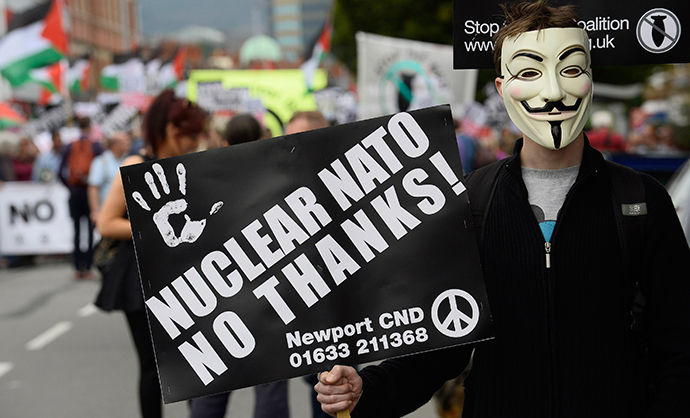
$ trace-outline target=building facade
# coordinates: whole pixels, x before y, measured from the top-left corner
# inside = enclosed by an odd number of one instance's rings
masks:
[[[322,30],[325,19],[332,9],[333,0],[271,0],[270,14],[271,28],[271,36],[278,41],[286,61],[294,62],[298,61],[310,53],[308,49]]]
[[[122,53],[137,47],[139,42],[138,8],[136,0],[67,0],[66,4],[71,22],[71,47],[75,55],[80,55],[90,49],[97,49],[113,53]]]
[[[67,9],[70,19],[70,41],[69,54],[73,57],[90,54],[93,65],[90,86],[96,86],[96,75],[100,73],[101,68],[112,62],[113,55],[128,52],[138,48],[141,40],[141,30],[138,0],[65,0]]]

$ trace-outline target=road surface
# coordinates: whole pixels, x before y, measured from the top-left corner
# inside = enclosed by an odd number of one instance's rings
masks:
[[[139,416],[136,390],[137,362],[124,317],[121,312],[105,313],[91,305],[101,284],[97,281],[73,281],[71,266],[66,262],[44,261],[34,266],[0,270],[0,418],[118,418]],[[291,418],[310,418],[309,387],[300,379],[294,379],[289,382]],[[233,418],[251,418],[254,404],[254,392],[251,387],[233,392],[226,417]],[[186,401],[164,406],[165,418],[184,418],[188,413]],[[414,418],[437,418],[433,401],[407,417]]]

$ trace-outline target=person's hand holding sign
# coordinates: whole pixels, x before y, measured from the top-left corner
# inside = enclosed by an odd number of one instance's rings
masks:
[[[184,215],[186,221],[179,236],[177,236],[169,220],[172,215],[183,214],[186,210],[188,205],[186,199],[182,198],[169,201],[153,214],[153,219],[165,243],[170,247],[175,247],[183,242],[192,243],[196,241],[202,233],[206,223],[206,219],[196,221],[192,221],[187,214]],[[161,165],[155,162],[152,168],[158,179],[165,195],[170,195],[171,191],[165,174]],[[186,195],[186,170],[183,164],[181,163],[176,166],[176,171],[179,187],[179,191],[183,196]],[[155,181],[154,177],[150,172],[146,172],[144,176],[152,194],[157,202],[162,198]],[[144,209],[148,211],[152,210],[139,192],[135,191],[131,195],[137,203]],[[222,206],[224,202],[221,201],[214,204],[210,211],[210,215],[215,214]]]
[[[363,386],[363,381],[357,372],[353,367],[336,365],[329,372],[323,372],[319,374],[319,382],[314,387],[318,394],[317,399],[322,404],[322,410],[330,415],[335,417],[337,413],[338,418],[349,417],[349,413],[354,409],[362,394]]]

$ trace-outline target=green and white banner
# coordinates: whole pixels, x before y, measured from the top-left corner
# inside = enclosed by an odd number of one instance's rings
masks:
[[[408,111],[443,104],[450,104],[454,114],[460,115],[465,104],[474,100],[477,73],[473,70],[461,71],[454,71],[452,66],[453,48],[449,45],[442,45],[388,37],[360,32],[356,34],[358,55],[358,66],[359,118],[364,119],[402,111]]]

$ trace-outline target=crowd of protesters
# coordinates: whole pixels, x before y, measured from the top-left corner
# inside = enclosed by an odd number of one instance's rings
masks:
[[[51,144],[41,153],[30,137],[23,137],[12,147],[3,147],[0,160],[0,187],[3,181],[62,182],[70,191],[70,213],[74,221],[75,237],[73,260],[75,281],[99,278],[92,270],[95,243],[92,235],[96,226],[102,237],[122,240],[130,238],[129,223],[126,218],[122,184],[118,174],[120,166],[185,153],[254,141],[272,136],[256,118],[246,114],[210,118],[197,107],[173,96],[171,92],[166,92],[151,105],[167,118],[175,118],[175,108],[195,122],[193,131],[170,134],[166,129],[169,119],[157,120],[148,113],[145,117],[150,129],[144,131],[143,141],[128,131],[117,131],[101,138],[94,136],[89,118],[81,118],[76,121],[79,128],[78,138],[66,144],[59,130],[50,133]],[[122,282],[117,283],[118,288],[103,286],[97,296],[96,304],[105,311],[120,310],[125,312],[140,364],[140,406],[143,417],[162,417],[161,398],[142,297],[134,264],[130,263]],[[602,109],[591,115],[587,135],[592,147],[607,153],[641,153],[678,150],[673,139],[673,132],[670,126],[645,124],[631,131],[627,138],[616,131],[612,113]],[[507,123],[500,131],[493,129],[472,129],[461,120],[455,120],[458,149],[465,174],[512,155],[514,143],[522,135],[513,124]],[[278,382],[257,387],[255,417],[272,416],[289,416],[287,401],[287,382]],[[196,399],[190,403],[190,417],[221,417],[225,415],[230,393]],[[329,126],[327,122],[319,112],[298,112],[286,126],[285,134]],[[448,402],[447,411],[452,410],[458,396],[462,398],[455,390],[462,385],[459,381],[438,393],[440,406]],[[90,162],[85,172],[76,172],[72,160],[77,149],[85,145],[90,154]],[[314,391],[312,398],[314,418],[323,416]],[[20,264],[26,258],[16,257],[5,259]],[[309,385],[317,384],[313,375]],[[79,242],[86,234],[87,242]]]
[[[631,126],[628,133],[621,132],[617,127],[614,115],[610,110],[602,109],[591,114],[586,132],[591,145],[596,149],[608,155],[617,154],[635,154],[639,155],[656,154],[665,154],[685,151],[677,142],[672,125],[665,123],[643,123],[638,126]],[[501,129],[492,129],[487,126],[464,128],[462,121],[456,119],[455,124],[458,146],[465,174],[483,166],[511,155],[515,141],[522,135],[512,122],[507,121]]]
[[[158,96],[144,116],[142,138],[135,138],[132,131],[117,131],[99,138],[93,132],[90,118],[85,117],[75,120],[78,130],[73,141],[65,141],[58,129],[50,133],[51,145],[42,153],[30,138],[24,137],[12,148],[7,148],[0,163],[0,188],[3,181],[61,182],[70,190],[69,205],[75,228],[74,252],[72,256],[75,280],[101,279],[102,284],[94,299],[95,305],[106,312],[122,311],[126,318],[140,366],[138,386],[140,412],[143,417],[162,417],[162,405],[154,355],[149,334],[143,300],[131,242],[125,252],[120,242],[117,254],[131,254],[129,261],[119,258],[115,263],[119,274],[98,265],[99,275],[93,269],[95,248],[99,243],[94,241],[93,234],[98,231],[102,241],[124,241],[131,236],[129,224],[125,216],[125,202],[121,199],[123,186],[118,174],[121,166],[163,157],[240,144],[271,137],[271,131],[251,114],[217,115],[212,118],[198,107],[174,96],[173,91],[165,91]],[[255,417],[289,416],[287,381],[256,386],[256,402]],[[230,393],[190,401],[190,417],[221,417],[225,415]],[[330,126],[330,122],[318,111],[297,111],[285,127],[285,134]],[[76,172],[74,160],[84,146],[90,153],[88,169]],[[315,418],[327,416],[321,409],[312,389],[311,402]],[[170,135],[166,129],[169,122],[194,129]],[[23,261],[34,257],[6,257],[13,263],[10,267],[28,264]],[[311,387],[317,382],[314,378],[304,382]],[[80,242],[86,236],[88,242]]]
[[[108,136],[99,138],[92,134],[91,121],[87,116],[73,121],[79,136],[72,141],[65,141],[60,129],[50,132],[50,143],[42,153],[33,139],[27,136],[22,136],[13,147],[8,141],[3,144],[0,160],[0,185],[4,182],[36,182],[45,183],[60,182],[68,188],[70,195],[68,203],[75,230],[73,260],[75,267],[75,279],[93,279],[97,276],[91,271],[94,245],[94,223],[99,206],[111,180],[118,170],[122,159],[131,152],[129,132],[115,132]],[[30,256],[20,257],[2,257],[2,266],[15,267],[33,263],[36,257]],[[89,148],[90,156],[81,162],[82,166],[78,171],[74,157],[83,143]],[[93,189],[93,197],[89,196],[89,188]],[[89,233],[81,233],[82,227]],[[84,238],[89,242],[79,242]]]
[[[89,118],[78,118],[72,123],[76,126],[82,124],[81,129],[74,128],[70,136],[75,136],[74,129],[78,132],[75,138],[65,138],[60,129],[50,132],[50,143],[45,142],[42,153],[33,139],[25,135],[14,142],[6,141],[0,144],[0,185],[4,181],[30,181],[48,183],[61,180],[70,190],[70,211],[75,223],[75,240],[79,240],[79,232],[82,227],[89,229],[87,236],[92,237],[95,219],[108,191],[110,181],[117,172],[120,163],[129,155],[139,152],[142,147],[142,138],[131,131],[115,131],[106,136],[90,134]],[[622,133],[612,111],[604,109],[592,112],[586,131],[592,146],[606,155],[622,153],[642,155],[656,153],[684,152],[675,140],[672,126],[651,119],[629,127],[628,132]],[[455,119],[457,142],[465,174],[483,166],[511,155],[515,141],[522,135],[509,119],[501,129],[492,129],[486,126],[465,128],[467,121]],[[81,140],[89,140],[93,147],[93,168],[87,172],[81,184],[68,184],[70,177],[67,161],[72,147]],[[91,237],[87,243],[75,243],[75,279],[92,279],[96,276],[91,271],[91,260],[96,242]],[[223,146],[222,135],[231,117],[227,115],[216,115],[210,120],[209,125],[201,135],[200,149],[210,149]],[[0,257],[0,267],[11,267],[31,264],[35,257]],[[272,136],[267,128],[261,125],[262,137]],[[80,246],[85,252],[79,251]]]

